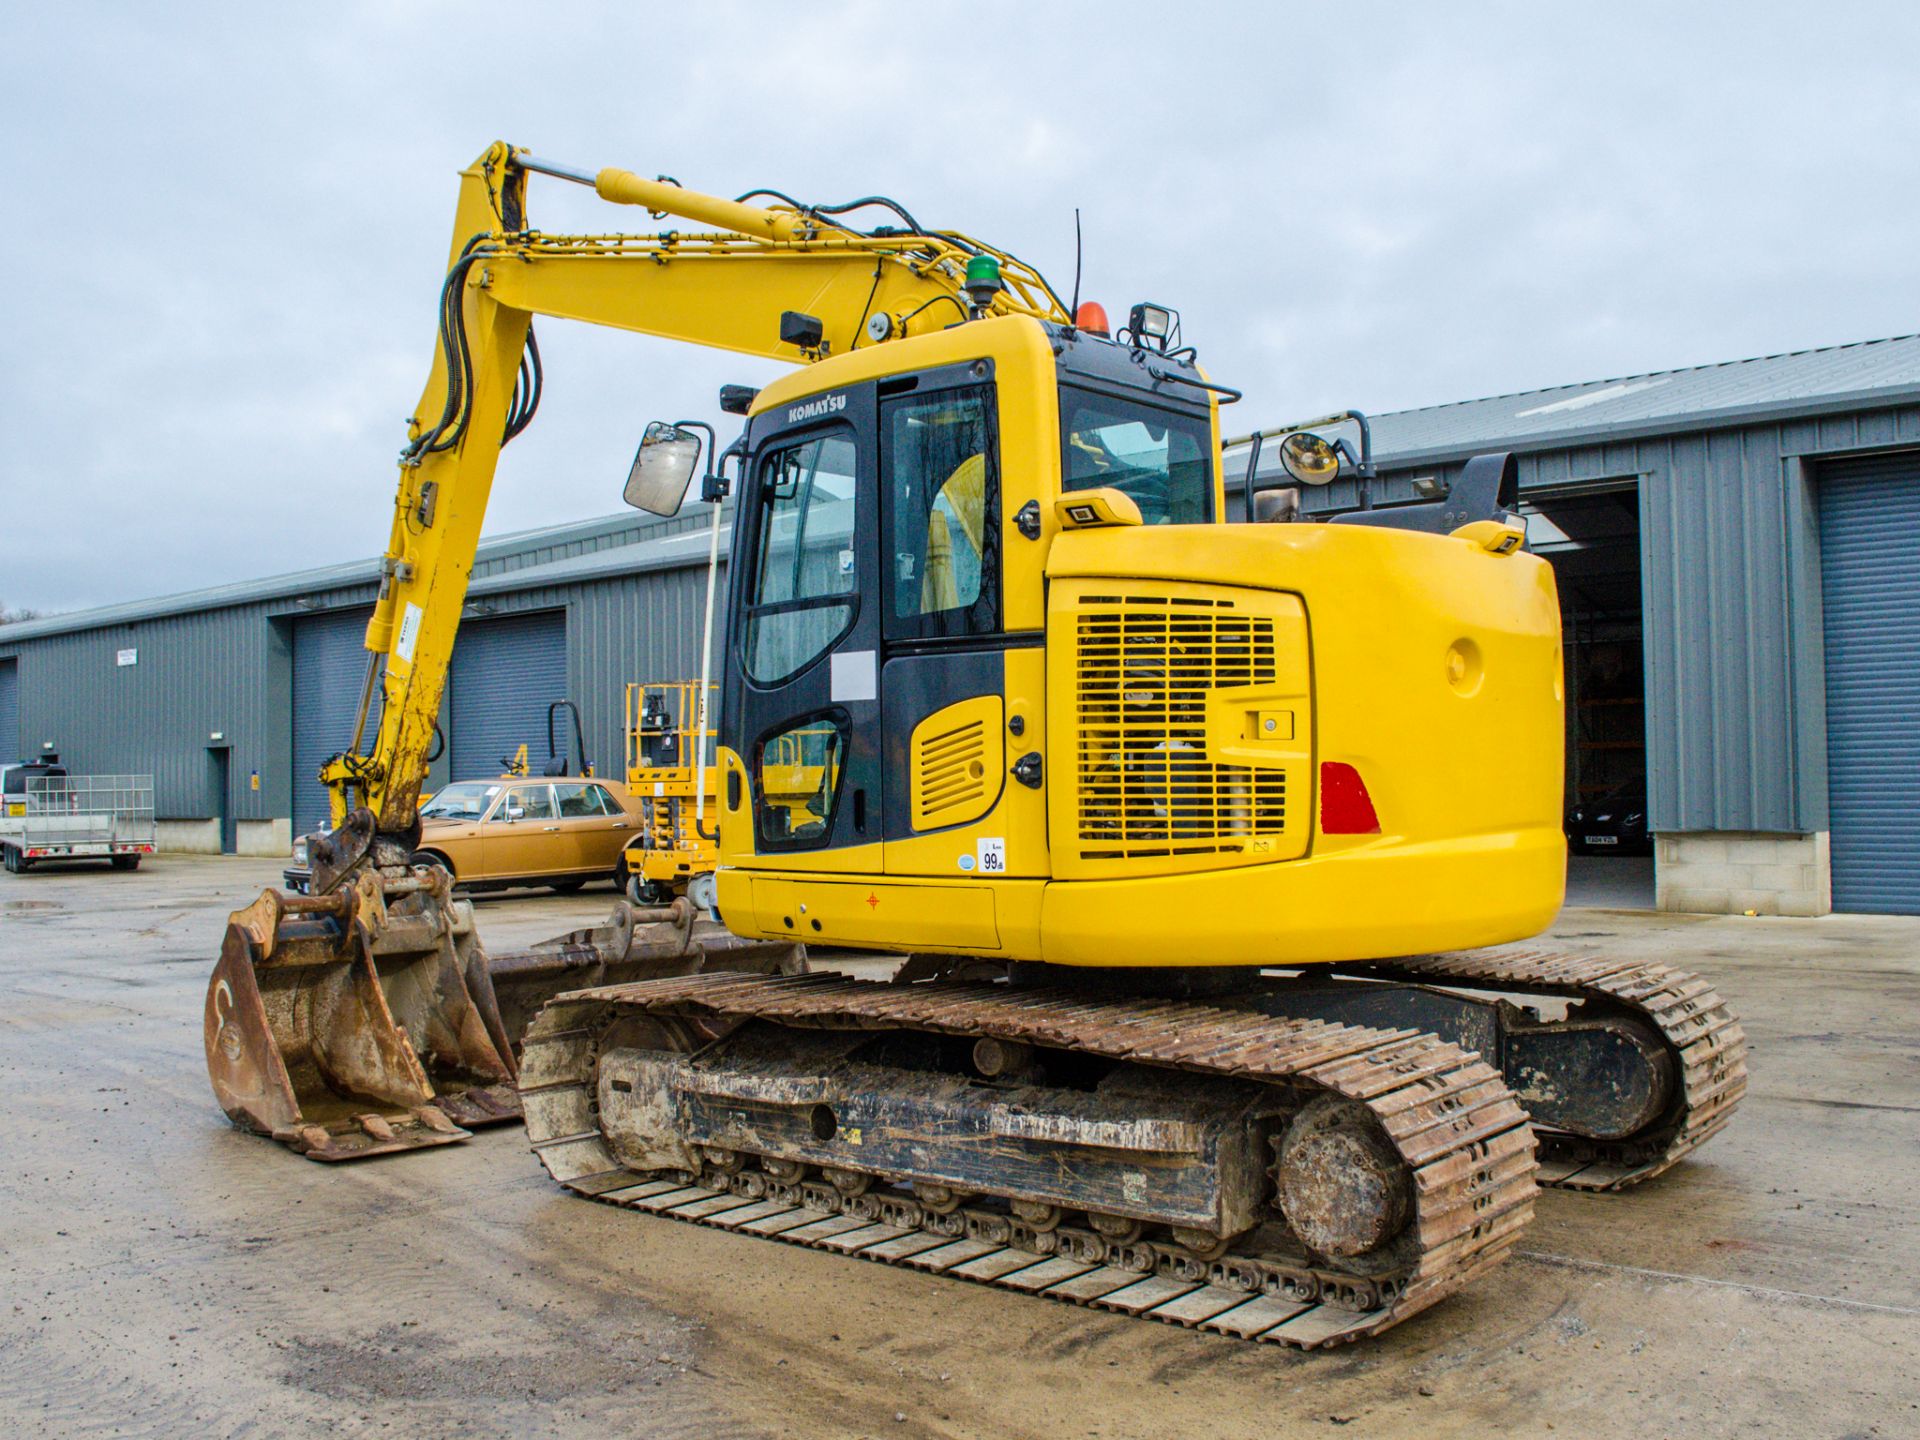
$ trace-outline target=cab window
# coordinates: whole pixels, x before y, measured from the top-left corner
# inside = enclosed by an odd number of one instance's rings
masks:
[[[1113,487],[1136,501],[1145,524],[1198,524],[1212,521],[1211,432],[1206,417],[1071,387],[1062,387],[1063,487],[1067,490]]]
[[[751,611],[746,634],[746,671],[760,684],[777,684],[789,679],[830,649],[853,622],[856,579],[854,543],[857,450],[850,434],[836,431],[776,449],[763,460],[758,480],[757,553],[748,596]]]
[[[881,404],[881,477],[888,508],[888,632],[906,637],[991,631],[997,628],[998,552],[998,481],[990,387],[979,386],[887,399]]]

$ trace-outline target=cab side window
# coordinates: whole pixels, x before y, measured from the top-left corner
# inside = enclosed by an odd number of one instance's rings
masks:
[[[998,628],[998,479],[991,386],[971,386],[886,399],[881,403],[881,479],[888,506],[886,578],[891,597],[886,616],[888,633],[906,638],[991,632]]]
[[[757,683],[781,684],[825,654],[854,621],[856,577],[854,551],[857,452],[850,434],[833,432],[773,451],[762,464],[758,482],[758,548],[749,594],[751,617],[746,636],[746,671]]]

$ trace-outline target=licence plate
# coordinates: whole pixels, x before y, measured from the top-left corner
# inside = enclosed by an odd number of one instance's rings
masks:
[[[1618,837],[1605,835],[1589,835],[1584,837],[1584,843],[1591,845],[1615,845],[1619,843]]]

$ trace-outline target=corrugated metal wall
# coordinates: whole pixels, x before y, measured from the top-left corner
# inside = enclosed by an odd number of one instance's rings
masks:
[[[292,625],[293,653],[291,731],[293,834],[302,836],[325,825],[329,817],[328,791],[318,778],[321,765],[351,743],[367,669],[364,635],[371,606],[301,618]],[[377,734],[382,698],[377,689],[371,700],[365,735]]]
[[[1809,464],[1825,456],[1920,444],[1920,408],[1902,407],[1839,416],[1541,451],[1520,456],[1521,493],[1633,479],[1640,494],[1651,823],[1656,831],[1810,832],[1828,829],[1827,747],[1818,530]],[[1411,477],[1425,474],[1451,481],[1457,461],[1388,472],[1375,485],[1376,502],[1412,499]],[[1315,512],[1350,508],[1358,502],[1350,481],[1305,492],[1304,501]]]
[[[11,761],[26,758],[20,739],[17,662],[13,660],[0,661],[0,760]]]
[[[569,622],[569,690],[581,708],[589,749],[601,776],[624,776],[624,688],[627,683],[698,678],[706,575],[703,553],[694,566],[621,577],[580,587],[571,598]],[[726,568],[723,560],[717,589],[714,636],[715,676],[724,644]]]
[[[291,670],[289,644],[264,605],[251,605],[37,638],[18,644],[21,744],[33,752],[50,739],[72,772],[154,774],[156,813],[165,818],[208,818],[216,813],[208,745],[230,745],[234,819],[253,820],[287,814],[287,708]],[[116,663],[121,650],[134,650],[135,664]],[[252,790],[248,776],[258,770],[262,789]]]
[[[1827,664],[1832,898],[1836,910],[1920,915],[1920,692],[1920,503],[1920,455],[1908,454],[1820,467],[1817,477]]]
[[[453,654],[449,680],[451,721],[447,728],[453,779],[479,779],[498,774],[520,744],[526,744],[531,774],[541,774],[547,757],[546,736],[549,705],[564,696],[567,670],[566,616],[563,609],[469,623],[461,627]],[[563,758],[572,742],[562,716],[555,715],[554,741]]]

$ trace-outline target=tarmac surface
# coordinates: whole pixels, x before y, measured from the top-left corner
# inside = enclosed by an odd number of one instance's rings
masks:
[[[277,880],[277,862],[163,856],[133,875],[81,869],[0,876],[0,1427],[5,1435],[829,1436],[984,1437],[1369,1435],[1915,1436],[1920,1421],[1920,920],[1840,916],[1817,920],[1675,917],[1597,909],[1568,909],[1553,932],[1562,942],[1666,960],[1710,975],[1744,1021],[1753,1046],[1751,1093],[1732,1129],[1669,1175],[1620,1197],[1546,1193],[1518,1259],[1376,1341],[1308,1355],[1258,1346],[587,1204],[561,1194],[510,1127],[457,1146],[349,1166],[322,1167],[228,1126],[207,1089],[199,1028],[204,988],[228,912]],[[481,899],[481,932],[493,949],[512,948],[604,916],[613,895]]]

